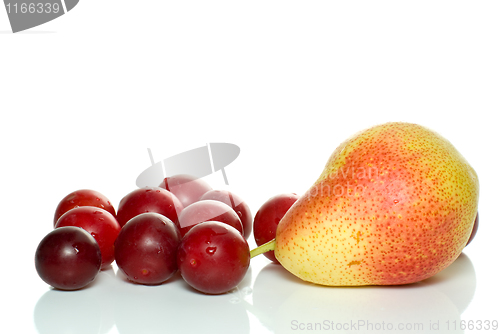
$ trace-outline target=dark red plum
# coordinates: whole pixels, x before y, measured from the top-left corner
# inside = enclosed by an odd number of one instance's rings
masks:
[[[202,195],[212,189],[208,183],[201,179],[189,175],[181,174],[165,178],[159,186],[173,193],[177,197],[184,207],[186,207],[191,204],[199,200]]]
[[[129,280],[140,284],[151,285],[155,285],[160,284],[166,281],[176,273],[177,269],[177,263],[176,258],[177,250],[180,240],[180,235],[178,229],[174,223],[166,217],[156,213],[143,213],[131,219],[123,227],[115,242],[115,254],[116,264]]]
[[[101,255],[99,245],[90,233],[79,227],[67,226],[54,229],[43,238],[36,249],[35,258],[35,266],[38,274],[43,281],[57,289],[66,290],[75,290],[83,288],[93,281],[99,272],[101,267]]]
[[[134,190],[121,199],[117,212],[117,220],[122,227],[132,218],[142,213],[151,212],[158,213],[168,218],[178,225],[178,216],[184,207],[177,198],[177,197],[167,190],[159,187],[146,187]]]
[[[201,196],[200,201],[205,200],[214,200],[222,202],[229,206],[236,212],[240,219],[243,226],[244,236],[247,240],[252,231],[253,219],[250,208],[242,198],[235,194],[229,191],[225,190],[210,190]]]
[[[237,286],[243,279],[250,265],[250,250],[247,242],[238,230],[226,224],[218,222],[203,222],[192,228],[184,237],[179,246],[177,257],[177,261],[180,272],[185,281],[192,287],[197,290],[206,294],[221,294],[229,291]]]
[[[114,208],[108,198],[99,192],[94,190],[88,189],[80,189],[69,194],[62,199],[59,203],[55,211],[53,222],[55,226],[59,218],[66,212],[74,208],[86,206],[98,207],[107,211],[111,214],[116,218],[116,213]]]
[[[466,245],[466,246],[469,245],[474,238],[477,233],[479,221],[479,213],[477,213],[476,216],[473,227],[471,234]]]
[[[296,202],[299,197],[296,193],[288,193],[286,194],[280,194],[270,198],[260,207],[254,218],[253,226],[254,238],[258,247],[273,239],[276,237],[276,230],[280,221],[292,205]],[[266,257],[276,263],[280,262],[274,257],[274,251],[269,251],[264,253],[263,253]]]
[[[106,210],[95,207],[85,206],[87,207],[78,207],[64,213],[59,219],[55,227],[58,228],[65,226],[73,226],[83,228],[93,236],[97,242],[100,248],[102,259],[102,267],[104,268],[109,266],[114,260],[114,243],[121,229],[120,225],[114,216]]]
[[[243,235],[243,229],[241,221],[237,214],[236,214],[232,208],[222,202],[210,200],[205,200],[203,201],[199,201],[192,204],[185,208],[181,213],[179,217],[179,224],[181,235],[182,237],[193,227],[200,223],[208,221],[218,221],[229,225],[237,229]]]

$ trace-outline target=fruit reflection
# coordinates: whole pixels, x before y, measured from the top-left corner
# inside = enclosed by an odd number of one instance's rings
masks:
[[[380,333],[396,333],[399,326],[410,326],[404,329],[404,333],[437,333],[436,326],[448,333],[463,333],[459,328],[446,328],[446,321],[460,323],[460,316],[472,299],[475,291],[476,281],[474,267],[466,255],[462,254],[453,264],[433,277],[418,283],[396,286],[332,287],[325,287],[302,281],[288,272],[281,266],[270,263],[262,269],[256,279],[253,289],[253,304],[247,303],[248,309],[271,331],[277,333],[290,333],[316,326],[316,330],[337,330],[336,326],[348,326],[340,330],[349,329],[357,333],[375,332]],[[277,280],[281,283],[275,285],[268,283]]]

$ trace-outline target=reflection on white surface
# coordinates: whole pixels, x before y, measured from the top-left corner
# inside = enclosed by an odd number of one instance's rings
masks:
[[[267,328],[276,333],[292,333],[312,331],[320,332],[333,330],[357,333],[387,333],[391,332],[418,333],[434,333],[442,331],[449,333],[463,333],[460,329],[460,314],[467,306],[474,294],[476,283],[473,265],[466,255],[462,254],[452,265],[440,273],[420,283],[402,286],[336,287],[325,287],[306,283],[287,273],[281,266],[272,264],[266,266],[260,271],[253,287],[253,303],[251,310],[263,323]]]
[[[464,333],[460,328],[461,314],[473,298],[476,285],[474,266],[466,255],[462,254],[450,267],[423,282],[402,286],[340,287],[325,287],[304,282],[289,273],[279,265],[261,261],[262,269],[250,271],[238,288],[227,294],[215,296],[201,294],[189,287],[178,275],[168,282],[158,286],[144,286],[128,282],[121,273],[111,269],[101,272],[95,282],[83,290],[70,292],[51,289],[41,296],[34,310],[34,319],[37,330],[40,334],[77,333],[109,333],[112,328],[122,334],[131,333],[254,333],[248,314],[252,314],[268,332],[283,333],[340,331],[358,333],[386,333],[390,332],[419,333]]]
[[[36,328],[39,333],[50,333],[57,334],[62,333],[81,334],[97,333],[95,334],[107,333],[113,327],[114,321],[111,302],[113,297],[112,291],[110,288],[116,281],[115,273],[112,269],[108,269],[99,273],[95,281],[83,289],[76,291],[62,291],[50,288],[37,302],[34,311],[34,319]]]
[[[156,286],[146,286],[129,282],[122,273],[110,269],[100,273],[93,284],[79,291],[61,291],[50,289],[38,301],[34,310],[34,319],[37,330],[40,334],[79,333],[97,333],[101,334],[108,333],[114,326],[119,333],[197,333],[201,330],[220,333],[250,333],[250,327],[246,307],[241,301],[242,294],[248,294],[248,289],[239,288],[228,294],[211,296],[199,293],[187,285],[178,274],[166,283]],[[250,286],[252,273],[250,269],[240,286]]]

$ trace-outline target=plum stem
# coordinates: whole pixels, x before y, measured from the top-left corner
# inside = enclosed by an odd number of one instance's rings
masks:
[[[272,240],[250,251],[251,258],[255,257],[255,256],[259,255],[268,251],[273,251],[275,248],[275,239],[272,239]]]

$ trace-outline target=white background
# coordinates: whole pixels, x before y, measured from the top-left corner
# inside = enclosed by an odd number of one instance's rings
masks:
[[[321,323],[316,332],[328,332],[329,320],[349,326],[354,321],[391,324],[424,323],[426,333],[438,322],[442,333],[461,333],[451,325],[472,320],[477,333],[493,332],[478,328],[477,321],[500,320],[491,303],[498,303],[498,194],[500,82],[500,2],[494,1],[150,1],[82,0],[71,12],[53,21],[18,34],[11,33],[6,12],[0,9],[0,129],[2,185],[1,200],[3,234],[0,244],[1,333],[177,333],[182,332],[307,333],[307,324]],[[192,291],[179,279],[156,288],[129,284],[113,272],[102,273],[89,289],[67,293],[53,291],[37,276],[32,258],[39,241],[52,229],[52,216],[59,199],[76,189],[89,188],[103,192],[116,207],[123,196],[135,188],[135,178],[150,165],[147,147],[157,160],[212,142],[230,142],[241,147],[241,154],[226,170],[230,186],[225,186],[220,171],[205,178],[214,188],[226,188],[246,199],[254,214],[263,202],[275,194],[289,192],[303,193],[315,181],[332,151],[340,142],[361,129],[389,121],[412,121],[436,130],[452,142],[478,172],[481,186],[480,207],[481,220],[478,235],[459,260],[443,272],[423,283],[399,288],[321,288],[302,283],[262,257],[253,259],[250,273],[235,292],[222,296],[203,296]],[[353,334],[364,332],[362,328],[349,328]]]

